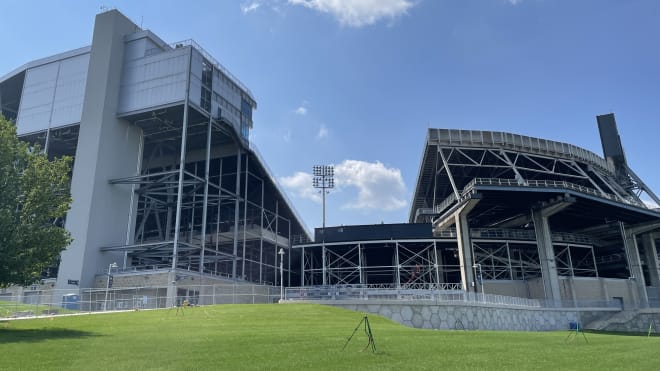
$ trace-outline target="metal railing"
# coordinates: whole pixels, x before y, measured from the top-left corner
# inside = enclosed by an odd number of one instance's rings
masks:
[[[280,288],[268,285],[232,284],[222,284],[218,285],[176,285],[177,294],[174,298],[174,304],[167,296],[168,286],[120,288],[95,288],[71,290],[46,289],[38,290],[27,290],[16,292],[0,292],[0,318],[7,318],[30,317],[124,310],[156,309],[182,305],[184,300],[191,305],[236,304],[256,304],[277,303],[280,298]]]
[[[596,189],[564,181],[542,180],[527,180],[524,184],[514,179],[488,178],[473,178],[463,189],[460,193],[458,199],[454,193],[449,194],[445,199],[434,207],[434,212],[438,214],[442,213],[454,204],[458,205],[467,199],[474,191],[476,186],[520,187],[545,188],[566,189],[594,196],[643,208],[647,208],[647,206],[638,200],[622,198],[612,194],[601,192]]]
[[[522,186],[518,181],[514,179],[486,178],[475,178],[464,187],[463,194],[467,193],[473,189],[475,185],[491,185],[500,186],[523,187],[546,188],[553,188],[574,190],[581,193],[588,194],[618,202],[622,202],[627,204],[647,208],[644,204],[635,200],[621,198],[614,195],[599,191],[593,188],[587,187],[573,183],[564,181],[542,180],[527,180]]]
[[[190,46],[197,50],[203,57],[211,63],[219,70],[228,77],[241,89],[250,96],[250,98],[254,100],[252,93],[248,87],[244,84],[234,75],[225,67],[219,62],[209,53],[195,41],[192,39],[183,40],[168,45],[174,49],[184,46]]]
[[[459,283],[449,283],[447,284],[427,284],[427,288],[407,287],[393,288],[388,285],[338,285],[324,286],[290,287],[285,289],[285,300],[298,301],[317,301],[356,300],[390,300],[403,302],[417,302],[433,304],[448,303],[466,303],[510,306],[532,308],[608,308],[621,309],[620,301],[602,300],[557,300],[533,299],[462,291]]]
[[[587,162],[613,173],[614,169],[605,159],[590,151],[571,144],[554,141],[505,132],[450,129],[430,129],[427,138],[427,143],[454,146],[472,146],[494,148],[498,149],[502,148],[531,153],[554,156],[571,159],[575,159]]]

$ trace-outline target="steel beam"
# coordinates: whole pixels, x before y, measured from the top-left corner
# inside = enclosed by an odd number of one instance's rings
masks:
[[[461,281],[463,290],[468,291],[475,288],[474,283],[474,276],[472,267],[473,261],[472,245],[467,216],[470,211],[474,208],[479,201],[479,199],[471,199],[460,209],[455,212],[454,216],[456,227],[457,240],[461,274]]]
[[[648,305],[648,295],[646,289],[646,285],[640,258],[637,242],[636,234],[632,233],[634,230],[626,230],[623,222],[619,222],[620,230],[627,259],[630,275],[630,279],[637,290],[633,290],[636,295],[635,301],[637,306],[644,306]]]
[[[557,300],[561,300],[561,294],[559,288],[559,283],[551,232],[549,224],[548,218],[570,206],[575,202],[575,198],[565,197],[553,203],[542,205],[536,208],[532,208],[531,214],[536,236],[542,275],[543,285],[545,292],[546,299]]]

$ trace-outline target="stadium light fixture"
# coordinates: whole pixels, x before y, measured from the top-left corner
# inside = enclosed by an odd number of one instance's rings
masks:
[[[334,165],[313,165],[313,177],[312,184],[314,188],[320,189],[322,196],[322,264],[323,274],[322,285],[327,285],[326,278],[325,246],[325,216],[326,212],[325,203],[325,194],[330,192],[328,190],[334,188]]]

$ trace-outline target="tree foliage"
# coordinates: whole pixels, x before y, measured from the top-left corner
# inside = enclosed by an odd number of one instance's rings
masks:
[[[17,138],[15,125],[0,115],[0,287],[13,284],[26,285],[33,283],[41,277],[41,273],[58,258],[60,254],[71,242],[70,234],[63,228],[63,219],[71,204],[69,174],[72,161],[71,157],[64,157],[50,161],[42,150],[37,146],[33,147]]]

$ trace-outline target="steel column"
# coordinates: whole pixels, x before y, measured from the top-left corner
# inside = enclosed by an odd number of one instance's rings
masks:
[[[202,235],[201,242],[201,247],[199,269],[200,275],[202,275],[204,270],[205,248],[206,238],[206,234],[208,207],[208,191],[210,167],[210,154],[211,146],[212,124],[212,118],[209,114],[209,120],[207,130],[207,144],[206,148],[204,188],[203,205],[202,223],[201,234]]]
[[[235,282],[237,279],[237,264],[238,234],[240,206],[239,207],[240,199],[240,182],[241,162],[242,152],[239,146],[237,150],[237,156],[236,183],[235,192],[236,196],[235,200],[234,221],[233,246],[232,278]]]
[[[249,157],[246,153],[246,159],[245,163],[246,169],[245,168],[244,191],[244,207],[243,230],[242,257],[242,269],[241,274],[243,279],[246,279],[245,267],[246,263],[246,251],[247,229],[247,213],[248,201],[247,197],[248,193],[248,186],[249,164]]]

